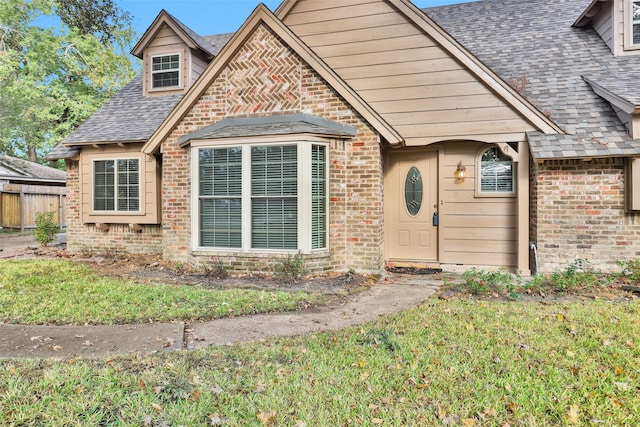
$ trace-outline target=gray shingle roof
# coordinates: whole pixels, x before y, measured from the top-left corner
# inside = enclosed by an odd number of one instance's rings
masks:
[[[201,36],[196,33],[183,23],[165,10],[165,13],[174,20],[177,25],[188,35],[199,48],[208,54],[212,57],[216,55],[220,51],[214,46],[205,38]]]
[[[591,0],[485,0],[455,5],[423,9],[425,13],[440,25],[479,59],[492,69],[506,82],[526,82],[522,95],[564,129],[568,136],[529,134],[532,155],[539,160],[550,158],[566,158],[597,155],[608,156],[637,153],[640,142],[629,139],[625,128],[608,102],[596,94],[582,76],[595,76],[595,80],[605,84],[616,81],[613,91],[625,93],[632,99],[637,100],[637,81],[632,92],[621,92],[640,72],[640,55],[614,57],[609,48],[591,27],[579,28],[571,27],[575,21],[590,4]]]
[[[604,75],[590,74],[586,74],[585,78],[589,83],[593,82],[607,91],[636,106],[636,107],[640,106],[640,86],[638,83],[638,76],[614,76],[610,74]]]
[[[358,130],[354,127],[308,114],[287,114],[282,115],[241,118],[231,118],[222,120],[214,124],[201,129],[191,134],[183,136],[178,140],[181,146],[187,145],[191,140],[200,139],[211,139],[254,136],[297,134],[310,134],[349,138],[354,137]]]
[[[78,154],[79,146],[94,143],[135,142],[146,142],[181,99],[183,95],[143,96],[143,77],[141,72],[134,79],[75,130],[60,144],[53,148],[46,156],[46,160],[69,159]],[[202,37],[213,55],[217,54],[231,37],[233,33]]]
[[[76,146],[98,143],[127,142],[145,142],[155,131],[169,113],[183,96],[181,95],[143,96],[143,76],[141,72],[118,93],[109,100],[96,112],[64,139],[61,145],[54,148],[46,157],[51,160],[55,158],[71,158],[77,151]]]
[[[0,178],[4,177],[11,178],[17,178],[21,177],[30,178],[35,180],[40,179],[48,181],[65,182],[66,180],[66,174],[64,171],[22,159],[4,155],[0,155]]]
[[[182,97],[181,95],[143,96],[143,76],[141,72],[116,95],[108,101],[95,113],[64,140],[63,145],[79,145],[100,142],[144,142],[157,128]]]

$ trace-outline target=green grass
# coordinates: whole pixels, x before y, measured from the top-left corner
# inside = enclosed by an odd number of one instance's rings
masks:
[[[179,353],[162,353],[147,357],[131,356],[105,360],[33,361],[0,361],[0,424],[28,426],[83,425],[139,426],[146,425],[312,426],[403,425],[496,426],[637,425],[640,418],[639,372],[640,360],[640,304],[597,301],[556,305],[515,302],[507,303],[430,300],[421,306],[358,328],[288,339],[270,339],[258,343]]]
[[[191,320],[206,320],[227,316],[266,312],[295,310],[305,305],[321,304],[324,300],[323,295],[303,292],[277,292],[245,289],[211,290],[195,286],[175,285],[140,284],[126,280],[102,277],[94,273],[88,266],[70,261],[48,260],[26,260],[22,261],[0,261],[0,321],[10,323],[33,324],[86,324],[135,323],[152,321]]]

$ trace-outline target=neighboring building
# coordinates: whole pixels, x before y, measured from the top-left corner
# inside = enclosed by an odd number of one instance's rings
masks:
[[[54,219],[61,227],[65,225],[64,215],[66,192],[66,175],[64,171],[10,156],[0,154],[0,228],[24,229],[35,227],[36,214],[39,212],[54,211]]]
[[[564,267],[578,256],[605,270],[614,269],[616,261],[640,256],[640,92],[636,82],[640,66],[640,0],[489,0],[421,10],[407,0],[285,0],[273,14],[261,4],[236,33],[202,38],[163,10],[131,52],[143,60],[143,72],[48,155],[50,159],[66,158],[69,193],[68,248],[162,254],[167,259],[198,265],[220,260],[233,269],[259,271],[300,250],[310,271],[380,271],[387,264],[501,267],[527,272],[536,269],[533,252],[542,272]]]

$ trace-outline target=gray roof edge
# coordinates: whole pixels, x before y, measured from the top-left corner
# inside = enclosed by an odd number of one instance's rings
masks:
[[[320,117],[304,113],[297,113],[295,114],[287,114],[266,116],[254,117],[236,117],[224,119],[203,128],[190,134],[182,136],[178,142],[181,147],[187,145],[191,140],[203,138],[212,133],[223,128],[233,126],[255,126],[270,125],[301,122],[325,128],[334,131],[336,136],[340,135],[354,138],[357,133],[357,128],[352,126]]]
[[[69,148],[88,146],[97,145],[105,145],[126,144],[145,143],[149,138],[139,138],[141,139],[121,140],[117,140],[91,141],[85,141],[71,142],[67,141],[67,142],[64,141],[60,144]]]
[[[48,178],[41,178],[28,176],[10,175],[0,175],[0,180],[10,180],[28,182],[54,183],[66,183],[66,178],[62,179]]]
[[[640,139],[625,138],[625,142],[621,144],[614,141],[607,141],[606,138],[594,138],[587,135],[575,135],[545,134],[538,131],[531,131],[526,133],[532,157],[535,162],[540,162],[548,160],[582,159],[597,158],[628,157],[636,157],[640,156]],[[552,149],[541,146],[546,142],[553,142]],[[571,139],[572,145],[563,145],[563,141],[566,142]],[[585,145],[591,142],[591,147],[585,147]]]
[[[45,155],[44,159],[48,161],[65,160],[72,159],[80,152],[80,148],[71,147],[67,147],[61,144],[59,144],[55,147]]]
[[[614,105],[629,114],[633,114],[640,106],[639,102],[634,100],[604,84],[598,82],[595,77],[583,76],[583,79],[591,86],[595,93],[601,96]]]

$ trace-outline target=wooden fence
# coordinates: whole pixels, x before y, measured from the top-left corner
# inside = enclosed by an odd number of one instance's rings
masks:
[[[54,220],[62,227],[66,226],[66,220],[65,216],[66,206],[66,187],[54,186],[47,186],[12,184],[0,184],[0,227],[24,230],[28,228],[34,228],[36,225],[36,213],[41,212],[54,211]]]

